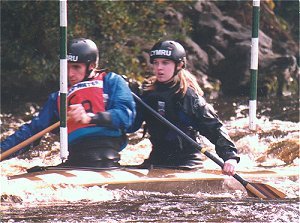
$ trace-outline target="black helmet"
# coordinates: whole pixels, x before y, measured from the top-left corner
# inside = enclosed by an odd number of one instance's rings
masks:
[[[95,62],[97,67],[99,58],[99,53],[98,49],[96,45],[92,40],[83,38],[77,38],[79,39],[74,39],[69,43],[67,56],[67,60],[71,62],[80,63],[90,64],[91,62]]]
[[[169,40],[165,41],[162,41],[155,44],[152,48],[150,52],[150,63],[152,64],[154,59],[159,58],[164,58],[172,60],[178,63],[182,61],[184,62],[184,67],[186,63],[186,54],[185,50],[181,44],[177,42]]]

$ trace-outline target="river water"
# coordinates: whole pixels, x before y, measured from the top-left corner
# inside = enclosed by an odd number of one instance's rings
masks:
[[[25,172],[27,168],[34,166],[56,165],[60,162],[58,153],[59,149],[58,138],[48,133],[42,141],[41,145],[27,153],[16,158],[1,162],[1,222],[273,222],[299,222],[300,211],[299,192],[299,101],[298,97],[283,97],[281,98],[264,98],[258,99],[257,118],[257,131],[248,131],[248,102],[246,98],[222,98],[209,100],[217,111],[227,128],[239,151],[241,158],[237,171],[264,170],[283,170],[288,174],[279,178],[269,178],[266,183],[271,184],[281,191],[287,194],[287,198],[279,200],[264,200],[249,197],[242,191],[238,190],[234,191],[228,190],[224,186],[224,191],[213,193],[198,192],[194,193],[165,193],[120,189],[110,190],[105,187],[84,187],[74,186],[52,187],[38,189],[26,188],[21,185],[10,185],[6,176]],[[130,135],[131,143],[122,153],[122,164],[138,164],[150,153],[149,141],[145,139],[141,140],[139,134]],[[10,114],[6,111],[1,113],[1,138],[11,134],[19,126],[32,117],[36,112],[36,106],[28,106],[25,114]],[[218,169],[217,165],[203,156],[204,169]],[[205,138],[201,138],[199,142],[213,152],[213,147]]]

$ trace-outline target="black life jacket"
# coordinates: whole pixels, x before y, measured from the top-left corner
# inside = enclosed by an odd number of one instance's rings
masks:
[[[190,120],[183,112],[182,106],[184,98],[180,93],[176,93],[179,88],[179,84],[172,86],[174,84],[170,83],[171,84],[157,84],[156,89],[153,91],[146,92],[144,96],[145,102],[155,110],[184,132],[188,135],[195,140],[196,138],[196,132],[190,124]],[[150,135],[150,140],[153,146],[153,150],[152,153],[156,153],[162,155],[178,156],[182,156],[186,154],[198,153],[198,151],[191,146],[174,131],[165,125],[159,120],[154,117],[149,113],[145,118],[147,129]]]

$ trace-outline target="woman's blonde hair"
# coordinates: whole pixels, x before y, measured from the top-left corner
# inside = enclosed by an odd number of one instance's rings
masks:
[[[189,72],[189,71],[185,69],[181,69],[178,73],[177,75],[180,83],[180,89],[179,91],[184,95],[185,95],[188,87],[189,87],[194,90],[197,95],[202,96],[204,95],[204,93],[198,83],[194,75]]]
[[[194,75],[189,72],[189,71],[185,69],[181,69],[174,78],[173,81],[173,86],[177,85],[179,82],[179,86],[180,86],[177,92],[175,93],[181,93],[179,94],[185,95],[188,87],[189,87],[193,90],[194,90],[197,95],[202,96],[204,95],[204,93],[198,83]],[[155,90],[155,84],[157,81],[156,75],[151,77],[145,80],[144,89],[145,91],[154,90]]]

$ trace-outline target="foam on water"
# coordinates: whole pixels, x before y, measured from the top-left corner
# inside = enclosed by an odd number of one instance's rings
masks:
[[[41,151],[38,157],[25,159],[15,158],[1,162],[1,210],[7,210],[11,208],[37,207],[45,205],[55,205],[72,203],[73,205],[86,202],[90,205],[94,202],[106,202],[111,201],[113,206],[115,201],[142,200],[148,199],[153,196],[172,197],[172,194],[166,194],[162,195],[145,192],[118,190],[109,190],[104,187],[83,187],[68,185],[60,185],[50,186],[42,183],[38,189],[34,189],[29,185],[14,185],[7,180],[7,176],[23,173],[29,168],[36,166],[40,166],[57,165],[60,161],[57,152],[50,152],[53,151],[58,151],[59,143],[55,142],[50,151]],[[299,123],[275,120],[271,121],[266,118],[258,119],[258,130],[254,132],[248,130],[248,118],[241,118],[225,122],[226,127],[234,141],[240,153],[241,161],[237,167],[237,171],[243,171],[261,169],[272,170],[278,168],[284,169],[287,173],[291,172],[299,171],[299,156],[287,164],[278,154],[267,153],[273,145],[279,142],[283,142],[281,146],[284,149],[288,148],[291,142],[295,141],[299,143]],[[188,208],[189,203],[182,204],[168,201],[167,205],[162,202],[156,205],[152,202],[139,205],[139,211],[150,214],[147,219],[152,217],[151,211],[156,211],[159,209],[161,214],[172,210],[179,210],[183,217],[192,216],[199,214],[199,210],[194,208]],[[137,144],[129,146],[121,152],[121,164],[126,165],[131,164],[138,164],[149,155],[151,146],[147,138]],[[280,178],[274,182],[270,181],[266,181],[287,194],[289,198],[299,198],[299,176],[292,178]],[[200,193],[186,196],[191,196],[195,199],[201,199],[205,208],[209,206],[211,199],[219,199],[222,197],[229,199],[242,199],[245,195],[243,192],[227,193],[225,189],[223,194],[210,194]],[[229,215],[242,215],[245,211],[245,206],[231,206],[227,209],[225,204],[222,210]],[[203,156],[203,160],[204,168],[211,169],[220,169],[215,163]],[[205,139],[200,139],[201,144],[206,147],[212,152],[215,153],[213,145]],[[287,219],[290,217],[282,213],[281,219]],[[219,210],[209,209],[209,214]],[[261,208],[267,208],[267,206],[262,205]],[[274,214],[274,219],[279,218]],[[122,218],[125,222],[126,217]],[[112,223],[114,218],[111,217]],[[272,210],[273,214],[276,210]],[[129,217],[126,219],[133,219]]]

